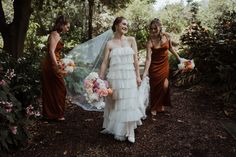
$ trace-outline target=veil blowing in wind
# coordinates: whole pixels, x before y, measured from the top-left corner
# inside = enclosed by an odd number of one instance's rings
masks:
[[[72,59],[76,65],[77,67],[74,71],[74,72],[69,75],[65,78],[66,85],[67,87],[68,95],[71,99],[72,103],[76,104],[83,108],[83,109],[93,111],[97,111],[102,110],[96,108],[86,101],[85,96],[84,85],[83,87],[84,79],[92,72],[98,72],[100,64],[101,64],[103,57],[103,53],[106,42],[112,38],[113,34],[112,30],[110,29],[98,36],[73,48],[65,57],[65,58]]]
[[[100,35],[84,43],[80,44],[72,49],[65,57],[65,59],[69,59],[73,60],[76,65],[77,68],[65,78],[67,89],[68,96],[71,98],[71,102],[81,107],[85,110],[90,111],[103,111],[103,108],[98,108],[96,107],[86,100],[84,85],[84,81],[87,76],[91,73],[94,72],[98,72],[101,64],[103,60],[103,52],[106,44],[108,40],[110,40],[113,36],[113,31],[110,29]],[[143,114],[146,115],[145,112],[147,106],[149,102],[149,78],[147,77],[145,78],[144,78],[139,89],[139,102],[140,108]],[[142,117],[145,118],[146,116]]]

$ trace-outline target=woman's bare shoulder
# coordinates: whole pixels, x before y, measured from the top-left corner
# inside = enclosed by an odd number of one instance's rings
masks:
[[[168,32],[163,32],[163,36],[164,36],[169,40],[171,38],[170,34],[166,33]]]
[[[56,31],[52,31],[49,36],[49,38],[60,39],[60,36],[58,32]]]
[[[133,42],[131,41],[135,41],[135,37],[131,36],[127,36],[127,40]]]

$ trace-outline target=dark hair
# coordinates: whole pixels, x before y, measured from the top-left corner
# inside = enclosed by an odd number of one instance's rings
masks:
[[[127,19],[122,16],[118,17],[114,20],[112,27],[112,31],[115,32],[116,30],[115,26],[119,24],[124,20],[125,20]]]
[[[53,30],[51,31],[57,31],[59,33],[63,31],[63,26],[69,23],[69,22],[64,15],[60,15],[56,20],[54,26],[53,25]]]
[[[161,21],[157,18],[155,18],[150,22],[149,29],[151,29],[151,25],[155,24],[157,27],[160,27],[160,34],[162,31],[162,26]]]

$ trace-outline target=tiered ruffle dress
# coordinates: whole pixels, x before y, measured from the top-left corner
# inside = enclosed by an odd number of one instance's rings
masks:
[[[106,103],[104,111],[104,117],[103,128],[109,133],[113,134],[117,140],[118,138],[128,137],[133,134],[135,128],[137,128],[137,125],[141,124],[140,120],[143,115],[139,108],[138,99],[138,88],[136,80],[136,74],[134,64],[134,50],[130,47],[118,47],[120,48],[115,48],[111,50],[110,55],[110,59],[109,70],[107,76],[109,82],[113,91],[113,95],[106,98]]]

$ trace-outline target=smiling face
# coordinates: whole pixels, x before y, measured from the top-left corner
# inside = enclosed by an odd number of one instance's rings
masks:
[[[161,31],[161,26],[156,24],[157,23],[152,23],[150,26],[150,33],[153,35],[159,35]]]
[[[123,33],[121,34],[126,34],[128,31],[128,24],[127,20],[123,19],[121,22],[116,25],[116,32]]]

